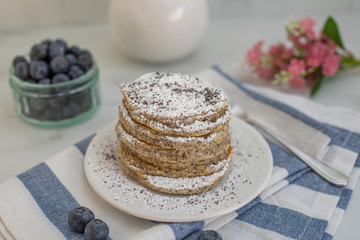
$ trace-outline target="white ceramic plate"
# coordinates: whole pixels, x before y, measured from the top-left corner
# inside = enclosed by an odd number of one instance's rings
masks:
[[[169,222],[182,222],[202,220],[226,214],[240,208],[255,198],[265,187],[272,173],[273,161],[270,148],[263,138],[253,127],[234,117],[230,123],[233,153],[231,163],[226,174],[217,186],[210,191],[197,195],[178,196],[158,193],[148,189],[130,178],[124,173],[118,151],[118,142],[115,132],[115,123],[111,124],[96,135],[88,147],[85,157],[85,172],[90,185],[102,198],[115,207],[131,215],[151,220]]]

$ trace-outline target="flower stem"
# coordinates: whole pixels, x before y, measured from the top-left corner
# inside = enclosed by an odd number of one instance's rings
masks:
[[[313,87],[311,91],[311,97],[312,97],[317,93],[321,86],[323,82],[326,78],[325,76],[321,76],[318,81],[317,80]]]

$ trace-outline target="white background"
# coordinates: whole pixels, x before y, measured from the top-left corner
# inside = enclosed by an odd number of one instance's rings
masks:
[[[60,25],[77,25],[81,24],[85,25],[97,23],[103,23],[107,21],[107,16],[109,0],[0,0],[0,33],[14,32],[39,28],[59,26]],[[330,14],[337,15],[360,14],[360,0],[297,0],[208,0],[209,4],[211,17],[222,18],[252,16],[266,16],[270,17],[275,16],[283,17],[285,19],[291,17],[316,16],[323,17]]]

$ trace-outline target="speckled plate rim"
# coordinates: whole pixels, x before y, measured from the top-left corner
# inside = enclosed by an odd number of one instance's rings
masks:
[[[253,135],[251,136],[258,141],[259,146],[263,148],[266,156],[262,160],[261,168],[262,175],[254,180],[258,181],[258,186],[245,196],[242,196],[241,201],[230,206],[226,206],[222,209],[205,215],[201,214],[197,215],[193,214],[181,216],[171,216],[171,214],[156,214],[156,210],[150,213],[144,213],[135,206],[132,206],[128,204],[122,204],[118,202],[104,190],[104,183],[97,178],[96,177],[88,166],[89,160],[91,161],[91,158],[88,153],[89,149],[93,147],[93,143],[98,140],[97,138],[101,137],[101,131],[94,137],[90,143],[84,159],[84,166],[85,174],[90,185],[93,189],[101,198],[114,207],[130,215],[149,220],[164,222],[183,222],[200,221],[224,215],[235,211],[244,206],[258,196],[262,192],[269,182],[273,168],[273,157],[269,146],[263,137],[255,128],[238,118],[233,117],[230,122],[230,125],[235,128],[244,128]],[[115,125],[115,122],[110,124],[112,127],[110,129],[114,129]],[[108,125],[103,131],[110,130]],[[149,189],[144,190],[154,193],[155,192]],[[135,182],[131,178],[129,181]],[[172,196],[176,198],[178,196],[174,195]],[[222,185],[221,181],[218,185]],[[178,197],[184,197],[183,195]]]

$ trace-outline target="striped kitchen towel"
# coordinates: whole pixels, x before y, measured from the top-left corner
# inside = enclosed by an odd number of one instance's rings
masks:
[[[156,240],[175,239],[196,239],[201,231],[211,229],[217,230],[225,240],[240,239],[323,239],[331,239],[341,220],[359,176],[360,126],[360,114],[344,109],[321,105],[308,99],[253,86],[240,82],[227,71],[215,66],[196,75],[212,83],[225,91],[234,106],[238,105],[247,112],[303,151],[350,176],[349,184],[345,187],[338,187],[330,184],[317,175],[298,159],[270,141],[268,141],[274,158],[274,167],[271,179],[264,191],[251,202],[236,211],[219,217],[196,222],[180,223],[160,223],[142,219],[124,213],[108,204],[93,191],[86,179],[83,166],[84,155],[88,145],[95,134],[53,156],[35,167],[5,182],[0,185],[0,239],[83,239],[83,235],[71,232],[67,224],[67,215],[70,210],[80,205],[86,206],[93,210],[97,217],[105,221],[110,226],[110,239],[152,239]]]

